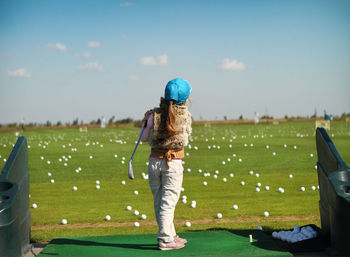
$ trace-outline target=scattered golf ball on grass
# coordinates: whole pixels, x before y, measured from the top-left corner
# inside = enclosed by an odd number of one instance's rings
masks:
[[[216,217],[219,219],[223,218],[222,217],[222,214],[221,213],[217,213]]]
[[[77,191],[79,189],[75,186],[73,186],[73,191]]]
[[[61,223],[62,225],[66,225],[67,224],[67,220],[66,219],[62,219]]]
[[[140,193],[136,190],[135,189],[133,193],[135,194],[133,195],[138,195]]]
[[[33,209],[37,208],[37,204],[33,203],[32,206],[32,208],[35,208]]]
[[[139,222],[134,222],[134,226],[137,227],[141,226],[140,225]]]
[[[131,211],[132,209],[132,207],[131,206],[127,206],[126,209],[127,211]]]
[[[239,209],[238,208],[238,205],[235,204],[235,206],[234,204],[232,208],[235,210]]]
[[[105,218],[106,221],[110,221],[111,220],[111,216],[110,215],[106,215]]]
[[[99,190],[100,189],[100,185],[96,185],[96,189]]]
[[[191,224],[188,220],[185,224],[186,227],[191,227]]]
[[[269,215],[269,212],[265,211],[263,215],[266,217],[270,216]]]
[[[144,214],[142,214],[141,217],[143,220],[146,220],[147,216]]]

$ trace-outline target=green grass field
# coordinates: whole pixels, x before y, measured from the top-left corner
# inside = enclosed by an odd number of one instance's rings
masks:
[[[319,192],[310,188],[318,185],[316,168],[317,156],[316,150],[314,122],[289,122],[279,124],[194,126],[190,147],[185,148],[188,155],[184,159],[184,178],[182,195],[187,195],[187,204],[181,203],[182,196],[176,208],[175,219],[177,232],[200,230],[212,228],[251,229],[261,225],[265,231],[290,228],[296,225],[303,225],[313,223],[320,226],[318,204]],[[136,179],[132,181],[127,176],[128,162],[138,137],[139,129],[131,127],[123,128],[91,129],[85,134],[76,129],[31,130],[20,134],[27,137],[29,149],[29,166],[31,185],[31,193],[30,204],[36,203],[38,208],[31,208],[32,241],[47,241],[55,237],[102,235],[134,233],[158,233],[153,212],[153,201],[147,180],[142,178],[141,173],[147,173],[147,160],[150,149],[146,143],[140,145],[134,158],[133,163]],[[345,162],[350,163],[350,127],[347,122],[333,121],[330,135]],[[2,168],[17,138],[14,131],[9,132],[0,132],[0,168]],[[256,192],[257,182],[262,183],[260,192]],[[196,208],[189,207],[194,199],[197,203]],[[62,219],[67,219],[68,225],[60,225]],[[185,221],[191,221],[192,227],[185,227]],[[223,216],[222,220],[215,217],[219,211]],[[96,189],[96,180],[100,180],[100,189]],[[147,220],[140,219],[141,214],[147,214]],[[104,221],[106,215],[112,216],[110,221]],[[135,221],[140,222],[140,227],[132,226]],[[134,209],[139,211],[139,217],[133,214]],[[279,187],[284,188],[284,193],[277,192]],[[232,208],[233,204],[239,205],[237,211]],[[264,217],[264,211],[269,211],[269,217]],[[132,211],[125,210],[128,205],[132,206]],[[134,196],[134,190],[138,190],[139,194]],[[264,186],[269,186],[270,190],[266,191]],[[73,191],[73,186],[77,187],[78,191]],[[305,192],[299,190],[304,185]],[[244,186],[239,185],[241,181],[245,182]],[[220,173],[214,178],[216,170]],[[205,180],[208,186],[202,185]],[[289,174],[293,174],[293,178],[289,178]],[[250,176],[249,171],[255,173]],[[75,171],[80,168],[79,174]],[[127,184],[122,184],[123,179]],[[205,177],[208,172],[210,176]]]

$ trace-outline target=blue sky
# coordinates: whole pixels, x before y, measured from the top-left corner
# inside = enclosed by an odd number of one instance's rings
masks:
[[[306,115],[313,115],[315,108],[321,115],[325,109],[330,113],[339,115],[344,112],[350,112],[350,1],[312,1],[226,1],[222,0],[208,1],[103,1],[29,0],[25,1],[5,0],[0,2],[0,123],[18,122],[23,115],[27,122],[67,122],[76,118],[88,122],[102,116],[109,118],[113,115],[118,119],[129,117],[140,119],[146,110],[158,105],[159,99],[163,94],[166,83],[173,78],[180,77],[189,81],[193,87],[190,108],[195,120],[206,119],[238,118],[242,113],[245,118],[253,118],[255,111],[262,115],[266,113],[275,117]]]

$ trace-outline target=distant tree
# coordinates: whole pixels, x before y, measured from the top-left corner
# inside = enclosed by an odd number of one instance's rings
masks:
[[[227,116],[224,116],[224,120],[227,120]]]
[[[72,124],[73,126],[77,126],[79,121],[79,119],[77,118],[73,120]]]
[[[101,119],[99,117],[96,122],[96,124],[101,124]]]
[[[112,124],[115,118],[114,114],[110,119],[109,118],[108,124]]]
[[[122,124],[133,123],[134,122],[132,118],[127,118],[119,120],[118,120],[114,123],[118,124]]]
[[[242,113],[239,117],[239,120],[243,120],[243,116]]]
[[[287,119],[288,121],[288,115],[286,115],[285,114],[284,119]]]
[[[46,126],[47,127],[51,127],[52,125],[53,124],[49,121],[46,121],[45,127]]]
[[[11,123],[7,124],[7,127],[16,127],[17,125],[17,123]]]
[[[61,121],[58,121],[56,124],[56,126],[61,126],[62,125]]]

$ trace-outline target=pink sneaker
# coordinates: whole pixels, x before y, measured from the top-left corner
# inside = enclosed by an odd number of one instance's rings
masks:
[[[171,242],[169,242],[167,243],[161,240],[159,240],[158,246],[160,250],[173,250],[180,249],[184,247],[186,246],[184,244],[180,242],[175,240]]]
[[[176,236],[175,234],[174,239],[175,242],[179,242],[185,244],[187,243],[187,240],[183,238],[180,238],[177,234]]]

